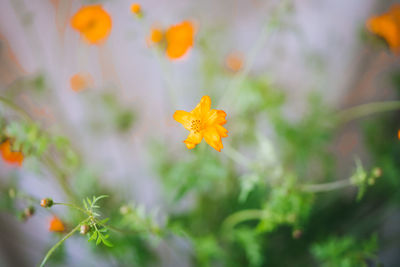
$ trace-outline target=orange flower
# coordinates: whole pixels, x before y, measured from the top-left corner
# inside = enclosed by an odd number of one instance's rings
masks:
[[[243,56],[241,53],[237,52],[232,52],[234,53],[230,53],[226,58],[225,65],[226,63],[227,68],[233,72],[237,72],[242,68],[243,64]]]
[[[74,75],[73,75],[70,80],[71,89],[76,92],[80,92],[80,91],[84,90],[93,86],[93,79],[91,75],[82,73],[83,74],[78,73]]]
[[[182,23],[171,26],[166,32],[166,40],[167,44],[166,53],[168,57],[172,60],[178,59],[185,55],[188,50],[193,46],[193,42],[195,31],[193,24],[189,21],[183,21]]]
[[[131,5],[131,12],[137,15],[140,15],[141,13],[141,8],[140,4],[136,3],[135,3]]]
[[[367,20],[367,28],[372,32],[380,36],[386,40],[391,49],[393,53],[400,54],[400,5],[398,4],[392,6],[388,12],[383,14],[379,16],[374,16]]]
[[[71,26],[76,30],[82,34],[87,41],[91,44],[96,44],[107,38],[111,30],[112,25],[112,21],[110,15],[103,9],[101,5],[89,5],[81,8],[71,19]]]
[[[57,216],[53,216],[50,222],[49,227],[49,231],[54,232],[63,232],[65,229],[65,227],[63,223]]]
[[[0,145],[0,150],[4,161],[10,164],[15,164],[19,166],[22,166],[22,163],[24,159],[22,152],[16,151],[12,151],[11,145],[12,146],[11,142],[8,140],[7,140],[1,144]]]
[[[152,27],[150,35],[148,39],[148,44],[153,44],[161,42],[163,39],[163,32],[161,28],[157,27]]]
[[[211,109],[211,100],[209,96],[203,96],[199,104],[190,112],[179,110],[174,113],[173,118],[184,126],[184,128],[190,131],[189,135],[186,140],[183,141],[186,145],[188,149],[192,149],[202,141],[203,137],[208,144],[215,149],[220,152],[223,146],[221,138],[227,137],[228,132],[223,126],[226,122],[226,114],[224,111],[220,110]]]

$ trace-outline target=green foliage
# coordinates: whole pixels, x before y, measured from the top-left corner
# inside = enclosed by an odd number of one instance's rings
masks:
[[[107,233],[108,229],[106,224],[109,218],[104,218],[106,219],[99,220],[100,215],[97,210],[101,207],[97,205],[98,201],[109,196],[105,195],[102,195],[97,197],[93,196],[92,200],[89,198],[83,200],[83,204],[90,218],[89,224],[91,231],[87,234],[91,236],[88,241],[94,240],[98,246],[101,243],[109,247],[113,246],[111,242],[108,240],[109,236]]]
[[[316,244],[311,248],[313,254],[324,267],[352,267],[363,266],[365,267],[369,265],[367,260],[373,260],[376,258],[377,246],[377,238],[374,234],[370,239],[365,241],[361,242],[350,236],[341,237],[341,238],[336,237],[332,237],[322,243]]]
[[[264,205],[264,215],[261,221],[257,227],[257,230],[263,232],[269,232],[275,230],[279,225],[286,224],[299,226],[306,220],[310,212],[312,205],[313,196],[309,193],[302,192],[296,189],[296,178],[288,176],[282,186],[275,186],[271,191],[270,196]]]

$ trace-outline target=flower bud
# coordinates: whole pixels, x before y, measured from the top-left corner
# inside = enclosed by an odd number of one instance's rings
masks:
[[[302,235],[303,232],[301,230],[297,229],[293,231],[292,235],[294,239],[299,239]]]
[[[84,235],[90,231],[90,226],[86,224],[82,224],[84,225],[81,225],[80,230],[80,234]]]
[[[129,213],[130,211],[130,210],[129,206],[125,205],[124,205],[120,207],[120,213],[123,215],[125,215]]]
[[[53,200],[50,198],[45,198],[41,200],[40,205],[45,208],[50,208],[53,204]]]
[[[30,206],[24,209],[24,213],[27,219],[28,218],[29,218],[33,216],[35,212],[35,208],[32,206]]]
[[[372,171],[372,175],[376,178],[380,177],[382,174],[382,169],[378,167],[375,167]]]

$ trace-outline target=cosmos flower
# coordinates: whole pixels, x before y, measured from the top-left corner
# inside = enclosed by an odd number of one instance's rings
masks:
[[[133,3],[131,6],[131,12],[136,15],[141,15],[141,5],[137,3]]]
[[[89,5],[81,8],[71,19],[71,24],[72,28],[80,32],[83,37],[91,44],[97,44],[106,39],[110,33],[112,25],[112,21],[110,15],[103,9],[101,5]]]
[[[15,165],[22,166],[22,163],[24,159],[22,152],[16,151],[12,151],[12,145],[10,141],[10,140],[7,139],[6,141],[0,144],[0,150],[3,160],[8,163],[12,165]]]
[[[51,220],[50,219],[49,230],[51,232],[63,232],[65,229],[65,227],[63,223],[57,216],[53,216]]]
[[[81,91],[89,88],[93,86],[93,79],[91,75],[86,73],[78,73],[74,75],[73,75],[70,80],[71,89],[76,92],[80,92]]]
[[[166,54],[171,60],[175,60],[180,58],[186,54],[193,45],[194,41],[194,37],[195,31],[193,24],[189,21],[184,21],[180,23],[172,26],[167,29],[165,36],[166,41],[167,45],[166,50]]]
[[[243,56],[241,53],[237,52],[233,52],[229,54],[228,54],[227,58],[226,56],[225,64],[227,68],[231,71],[235,73],[242,69],[243,65]]]
[[[163,40],[164,36],[163,32],[161,28],[157,27],[153,26],[155,27],[152,27],[150,35],[148,39],[148,44],[150,45],[159,43]]]
[[[373,33],[380,36],[385,39],[391,49],[393,53],[400,54],[400,5],[398,4],[392,6],[388,12],[378,16],[374,16],[368,19],[367,24],[367,28]]]
[[[188,149],[192,149],[204,139],[213,148],[220,152],[223,147],[221,138],[227,137],[228,132],[223,126],[226,122],[226,114],[224,111],[220,110],[211,109],[211,100],[209,96],[203,96],[199,104],[190,112],[179,110],[174,113],[173,118],[184,126],[184,128],[190,131],[189,135],[186,140],[183,141],[186,145]]]

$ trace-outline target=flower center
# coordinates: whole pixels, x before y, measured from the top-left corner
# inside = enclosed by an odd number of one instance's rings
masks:
[[[192,120],[191,125],[191,130],[195,132],[195,133],[199,133],[201,129],[201,120],[197,119],[196,120]]]

